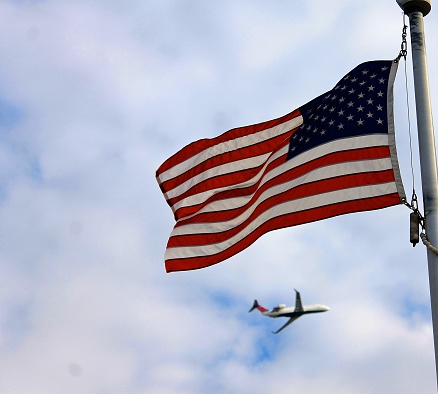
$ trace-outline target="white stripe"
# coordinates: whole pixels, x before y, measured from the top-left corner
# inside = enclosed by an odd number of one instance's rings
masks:
[[[234,190],[240,188],[250,187],[259,181],[262,176],[265,175],[265,170],[268,165],[273,161],[279,157],[286,154],[288,150],[288,144],[282,148],[282,149],[278,151],[269,158],[264,165],[255,176],[243,182],[235,184],[231,184],[220,188],[212,189],[208,189],[207,191],[195,194],[187,197],[174,204],[172,208],[174,212],[182,207],[187,207],[203,203],[204,202],[213,195],[223,191],[230,190]],[[246,168],[241,168],[242,171]]]
[[[301,165],[330,153],[376,146],[388,146],[388,136],[384,134],[375,134],[348,138],[332,141],[314,148],[306,151],[272,170],[272,174],[265,174],[265,170],[269,163],[273,161],[277,158],[287,153],[289,146],[285,146],[269,159],[257,175],[250,179],[241,183],[215,189],[210,189],[204,192],[192,195],[185,198],[174,204],[172,208],[174,212],[183,207],[188,207],[204,203],[207,200],[212,196],[223,191],[251,186],[256,183],[265,175],[264,183],[265,182],[282,173],[290,170]]]
[[[300,177],[288,182],[288,185],[292,185],[287,189],[300,185],[339,176],[351,174],[386,170],[391,169],[391,158],[383,158],[381,159],[374,159],[350,162],[344,162],[330,165],[318,168]],[[214,201],[204,207],[193,216],[200,213],[221,211],[238,208],[244,205],[252,198],[253,194],[252,195],[226,199],[222,200]]]
[[[202,162],[222,154],[239,149],[257,144],[272,138],[286,133],[299,126],[303,123],[303,119],[301,115],[296,117],[279,125],[261,131],[250,135],[223,142],[208,148],[205,150],[165,171],[158,176],[161,183],[163,183],[180,175]]]
[[[225,241],[219,243],[206,245],[181,247],[167,248],[165,254],[165,260],[184,258],[190,258],[200,256],[207,256],[219,253],[229,248],[247,236],[265,222],[270,219],[290,213],[297,213],[304,210],[320,207],[322,202],[326,205],[366,198],[381,196],[398,192],[394,182],[384,184],[351,188],[327,193],[323,195],[313,196],[297,200],[286,202],[271,208],[263,213],[255,220],[247,226],[239,233]]]
[[[282,194],[295,187],[316,181],[328,179],[338,176],[387,170],[392,168],[390,158],[383,158],[385,159],[367,160],[343,163],[322,167],[293,180],[273,186],[262,193],[257,200],[240,215],[234,219],[224,222],[206,222],[189,224],[176,227],[172,233],[173,236],[188,234],[215,233],[223,232],[231,229],[239,225],[249,218],[261,203],[273,196]],[[216,202],[208,205],[201,212],[218,212],[243,206],[251,199],[253,195]]]
[[[167,196],[171,199],[180,195],[184,193],[191,188],[197,184],[203,181],[214,177],[218,175],[223,175],[231,173],[245,169],[256,168],[262,164],[268,159],[272,152],[268,152],[268,153],[261,155],[248,158],[214,167],[203,172],[193,177],[171,190],[167,191]]]

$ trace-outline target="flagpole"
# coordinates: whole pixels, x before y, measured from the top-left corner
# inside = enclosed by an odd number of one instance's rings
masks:
[[[422,184],[426,237],[433,246],[438,247],[438,178],[435,143],[429,88],[423,18],[431,11],[431,2],[427,0],[397,0],[398,4],[409,17],[413,68],[415,91],[417,122]],[[429,248],[427,251],[429,278],[435,357],[436,376],[438,377],[438,258]]]

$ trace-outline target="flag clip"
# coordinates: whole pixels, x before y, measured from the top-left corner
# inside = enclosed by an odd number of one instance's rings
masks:
[[[407,27],[405,20],[405,14],[403,14],[403,23],[404,25],[402,31],[402,39],[400,52],[396,59],[393,61],[397,64],[402,57],[405,59],[406,62],[407,52]]]

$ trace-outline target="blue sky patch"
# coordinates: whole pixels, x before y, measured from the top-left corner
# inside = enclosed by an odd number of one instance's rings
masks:
[[[0,127],[4,128],[9,129],[15,126],[23,117],[23,110],[18,106],[12,103],[7,101],[0,96]]]

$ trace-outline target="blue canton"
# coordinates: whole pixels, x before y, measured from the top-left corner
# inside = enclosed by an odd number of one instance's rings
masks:
[[[334,140],[369,134],[388,134],[388,127],[387,98],[389,77],[392,61],[371,61],[359,65],[349,73],[330,91],[323,94],[300,108],[304,121],[300,128],[291,136],[287,160],[292,158],[307,150]]]

